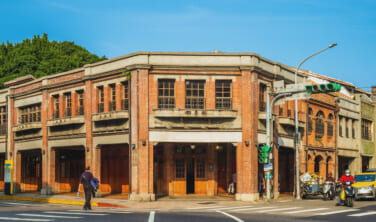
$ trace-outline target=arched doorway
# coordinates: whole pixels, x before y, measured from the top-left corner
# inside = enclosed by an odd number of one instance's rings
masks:
[[[319,176],[320,174],[320,165],[323,158],[320,156],[316,156],[314,162],[314,173],[318,174]]]

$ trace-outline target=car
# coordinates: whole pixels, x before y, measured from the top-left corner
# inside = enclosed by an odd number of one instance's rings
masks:
[[[355,178],[356,182],[353,185],[355,193],[355,199],[368,198],[376,199],[376,189],[375,191],[376,184],[376,172],[364,172],[366,173],[361,173],[355,174]]]

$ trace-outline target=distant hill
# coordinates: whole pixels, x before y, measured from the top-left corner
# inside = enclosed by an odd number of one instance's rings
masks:
[[[0,88],[3,88],[3,83],[10,80],[30,74],[37,78],[70,70],[84,66],[86,64],[93,63],[108,59],[104,56],[100,57],[91,53],[83,47],[77,45],[73,42],[66,41],[60,42],[54,41],[50,41],[47,34],[43,34],[43,36],[35,35],[32,40],[26,39],[19,43],[13,44],[9,42],[0,44]]]

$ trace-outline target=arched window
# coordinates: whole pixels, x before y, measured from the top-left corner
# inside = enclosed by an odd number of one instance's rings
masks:
[[[316,116],[316,127],[315,132],[317,137],[318,136],[322,137],[324,134],[324,116],[322,111],[319,111]]]
[[[321,156],[317,156],[315,157],[314,166],[314,172],[320,175],[320,164],[322,160],[322,157]]]
[[[333,161],[332,157],[328,156],[330,157],[327,157],[326,164],[326,176],[330,173],[334,174],[333,173],[333,167],[332,163]]]
[[[333,137],[333,115],[331,114],[329,114],[327,124],[327,135],[331,137],[332,135]]]
[[[311,133],[312,131],[312,124],[313,112],[311,108],[309,108],[308,115],[308,132]]]

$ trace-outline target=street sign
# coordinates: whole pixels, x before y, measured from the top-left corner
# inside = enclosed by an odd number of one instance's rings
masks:
[[[5,160],[4,169],[4,193],[7,195],[12,195],[13,193],[13,182],[12,177],[13,179],[13,172],[12,174],[13,168],[13,161],[11,160]]]
[[[285,101],[294,100],[309,99],[311,98],[311,94],[309,94],[305,92],[300,92],[302,93],[297,93],[292,95],[285,98]]]
[[[271,171],[273,168],[273,164],[271,163],[267,163],[269,164],[264,164],[264,171]]]
[[[272,174],[268,173],[266,174],[265,175],[265,179],[272,179]]]

